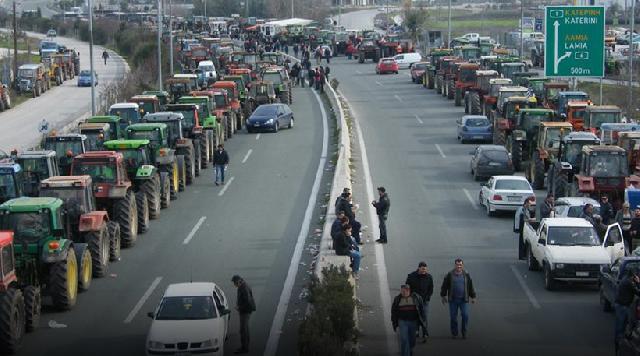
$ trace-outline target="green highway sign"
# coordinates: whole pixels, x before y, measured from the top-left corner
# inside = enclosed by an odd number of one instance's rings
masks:
[[[604,48],[605,26],[605,8],[601,6],[547,6],[545,13],[545,77],[604,77]]]

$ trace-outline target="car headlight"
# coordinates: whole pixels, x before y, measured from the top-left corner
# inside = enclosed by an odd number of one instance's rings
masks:
[[[267,124],[272,124],[274,121],[274,119],[272,118],[266,121]]]
[[[203,348],[210,347],[217,347],[219,342],[217,337],[213,339],[209,339],[201,343],[201,347]]]
[[[563,269],[565,267],[563,263],[557,263],[553,265],[555,266],[554,267],[557,269]]]
[[[163,349],[164,347],[164,343],[159,342],[155,341],[148,341],[148,348],[151,349]]]

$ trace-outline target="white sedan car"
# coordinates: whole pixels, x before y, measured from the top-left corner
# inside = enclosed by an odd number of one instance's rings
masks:
[[[189,355],[193,354],[206,355],[224,355],[224,343],[227,336],[230,316],[227,299],[222,290],[215,283],[201,282],[187,283],[172,284],[168,286],[156,311],[148,314],[153,320],[147,336],[146,355]]]
[[[496,211],[516,211],[524,203],[525,199],[532,197],[535,199],[534,191],[525,177],[517,176],[493,176],[485,183],[483,183],[479,195],[479,204],[485,207],[488,216],[493,216]]]

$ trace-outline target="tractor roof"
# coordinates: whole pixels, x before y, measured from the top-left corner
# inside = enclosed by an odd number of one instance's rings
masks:
[[[523,66],[524,64],[524,62],[506,62],[501,64],[503,65],[501,66],[514,67],[519,66]]]
[[[112,140],[104,142],[103,146],[107,149],[113,150],[132,149],[136,149],[145,146],[149,145],[150,141],[146,139],[130,139],[132,140],[124,139],[119,140]]]
[[[87,153],[80,154],[74,157],[74,161],[77,159],[81,160],[82,159],[108,158],[122,158],[122,154],[118,152],[114,151],[93,151],[89,152],[85,152]]]
[[[588,94],[582,91],[564,91],[559,93],[559,96],[581,96],[588,97]]]
[[[476,70],[476,74],[478,77],[483,76],[497,76],[498,74],[498,72],[494,70]]]
[[[41,151],[24,151],[18,154],[17,157],[19,159],[31,159],[36,158],[49,157],[53,158],[56,157],[56,152],[51,150],[45,150]]]
[[[90,187],[92,184],[92,180],[91,176],[87,175],[83,175],[79,176],[55,176],[42,180],[40,183],[41,188],[47,188],[70,187]]]
[[[166,124],[162,123],[135,123],[137,124],[128,125],[127,130],[136,131],[151,131],[160,129],[162,130],[166,130],[167,126]],[[151,115],[150,113],[146,116]]]
[[[479,65],[475,63],[463,62],[465,63],[459,63],[459,67],[463,69],[475,69],[479,68]]]
[[[46,139],[48,141],[82,141],[86,140],[86,135],[75,133],[68,133],[66,134],[62,134],[58,135],[58,134],[47,136]]]
[[[139,108],[138,104],[134,103],[130,103],[128,102],[126,103],[117,103],[110,106],[110,110],[113,109],[133,109],[138,110]]]
[[[550,114],[554,114],[554,111],[549,109],[539,108],[524,108],[519,110],[522,113],[527,113],[535,115]]]
[[[213,96],[214,92],[213,90],[209,89],[205,90],[192,91],[191,90],[190,95],[195,96],[204,96],[209,97]],[[181,97],[182,98],[185,96]]]
[[[81,132],[85,130],[108,130],[110,126],[109,125],[108,123],[97,123],[83,122],[78,125],[78,127]]]
[[[599,138],[594,134],[590,132],[586,131],[573,131],[563,137],[563,141],[567,142],[578,141],[587,141],[599,143]]]
[[[0,248],[2,248],[6,246],[11,245],[13,242],[14,233],[11,231],[0,231]]]
[[[536,103],[537,101],[538,100],[534,97],[520,96],[511,96],[513,97],[506,98],[505,102],[514,103],[527,103],[525,102]]]
[[[540,125],[546,127],[550,127],[565,128],[572,129],[572,124],[568,122],[540,122]]]
[[[175,74],[174,73],[173,78],[169,78],[172,79],[192,79],[197,79],[197,75],[195,74]]]
[[[226,80],[238,79],[242,79],[243,80],[244,78],[242,76],[238,75],[225,75],[224,78]]]
[[[30,212],[34,212],[39,211],[42,209],[58,209],[62,207],[63,203],[61,199],[50,197],[22,197],[8,200],[0,206],[0,210],[7,211],[13,213]]]
[[[618,146],[606,145],[587,145],[582,148],[583,153],[600,152],[615,152],[623,154],[625,154],[626,151],[622,148]]]
[[[237,85],[235,82],[231,81],[218,81],[213,84],[213,88],[228,88],[233,87],[234,89]]]
[[[154,122],[165,121],[163,122],[173,121],[184,120],[184,116],[182,113],[165,111],[166,112],[160,112],[146,115],[143,119],[144,121],[149,122]]]
[[[636,131],[622,131],[624,132],[619,132],[618,135],[619,138],[625,137],[630,138],[640,138],[640,132]]]
[[[500,92],[528,92],[528,88],[520,86],[504,86],[499,89]]]
[[[586,108],[587,111],[600,112],[612,112],[619,113],[622,111],[621,110],[618,106],[614,105],[592,105]]]
[[[117,122],[121,121],[119,116],[111,115],[105,115],[103,116],[95,116],[89,117],[86,121],[86,122],[95,123],[108,123]]]
[[[186,102],[197,101],[201,101],[205,100],[207,101],[211,98],[207,95],[196,95],[193,93],[200,93],[198,92],[191,92],[192,96],[183,96],[178,99],[179,102],[183,102],[188,101]]]
[[[143,91],[142,95],[143,94],[148,95],[154,95],[158,97],[165,96],[163,97],[169,96],[169,93],[167,91],[151,90],[149,91]]]
[[[40,65],[42,64],[24,64],[20,66],[19,69],[32,69],[30,70],[36,69],[42,66]]]
[[[166,110],[169,112],[171,112],[175,113],[181,111],[188,111],[197,110],[199,109],[199,105],[195,103],[180,103],[178,104],[173,104],[167,105]],[[179,114],[183,115],[184,118],[184,114]]]
[[[507,78],[492,78],[494,79],[490,79],[490,84],[510,85],[512,84],[512,80]]]
[[[572,102],[568,102],[567,105],[569,107],[584,107],[591,106],[591,102],[589,101],[570,101]]]
[[[153,101],[158,100],[158,97],[154,94],[139,94],[141,95],[136,95],[130,98],[131,103],[132,102],[135,101]]]

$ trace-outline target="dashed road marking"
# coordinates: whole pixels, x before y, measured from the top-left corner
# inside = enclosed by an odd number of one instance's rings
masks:
[[[187,236],[183,241],[184,246],[185,245],[189,243],[191,241],[195,234],[199,229],[206,219],[206,216],[202,216],[194,226],[190,232]]]
[[[479,208],[479,207],[474,200],[469,192],[466,188],[463,188],[463,190],[467,198],[473,207],[474,209],[478,210]]]
[[[219,191],[218,196],[220,196],[224,195],[224,194],[235,178],[235,177],[232,176],[224,186],[220,192]]]
[[[375,81],[376,84],[380,86],[383,86],[383,84],[378,81]]]
[[[251,150],[250,148],[244,157],[242,161],[243,165],[245,163],[251,154],[252,153],[252,149]]]
[[[419,124],[424,124],[423,120],[416,114],[417,115],[414,115],[416,119]]]
[[[398,101],[402,103],[403,101],[401,97],[400,98],[397,94],[393,96],[398,100]]]
[[[435,144],[435,146],[442,158],[446,158],[446,156],[442,150],[439,144]]]
[[[541,305],[540,305],[532,291],[530,289],[526,284],[523,278],[518,272],[514,265],[510,265],[510,267],[512,271],[515,276],[530,302],[535,309],[541,309]]]
[[[258,140],[260,139],[261,134],[259,133],[257,134],[255,139]]]
[[[163,277],[156,277],[149,287],[128,315],[124,321],[125,324],[129,324],[144,305],[158,285],[162,281]]]

